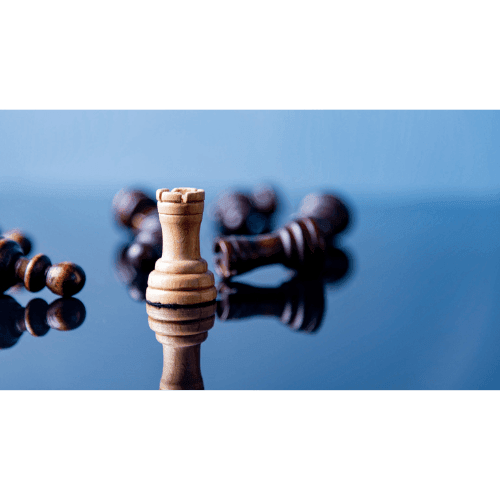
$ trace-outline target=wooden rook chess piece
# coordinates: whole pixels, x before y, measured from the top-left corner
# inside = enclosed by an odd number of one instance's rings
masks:
[[[14,229],[6,232],[1,235],[0,236],[1,237],[10,239],[18,243],[22,250],[24,256],[27,256],[30,252],[32,248],[32,244],[30,239],[21,231],[18,229]]]
[[[349,211],[346,205],[336,196],[330,193],[310,193],[301,202],[299,210],[299,216],[313,218],[317,223],[327,241],[329,241],[337,234],[345,230],[349,223],[350,219]]]
[[[232,236],[217,238],[214,243],[215,261],[215,270],[223,278],[228,278],[245,273],[258,267],[273,264],[282,264],[301,273],[312,274],[318,273],[322,269],[324,261],[325,241],[316,221],[311,218],[296,218],[273,233],[254,237]]]
[[[208,330],[214,325],[216,305],[216,291],[213,274],[208,269],[207,262],[201,258],[199,235],[204,206],[205,191],[191,188],[176,188],[171,191],[164,189],[157,190],[158,210],[163,236],[163,252],[149,276],[146,294],[146,308],[150,327],[156,334],[157,340],[163,344],[164,360],[161,389],[204,389],[200,369],[200,345],[208,336]]]
[[[204,190],[189,188],[176,188],[171,191],[167,189],[159,189],[157,193],[159,217],[163,235],[163,252],[161,258],[155,263],[155,268],[149,275],[146,296],[147,303],[155,306],[173,308],[191,307],[215,301],[216,295],[214,276],[208,269],[207,262],[201,258],[199,236],[204,207],[205,194]]]
[[[9,348],[16,344],[23,332],[28,331],[32,335],[36,337],[44,336],[51,328],[61,331],[75,330],[84,322],[86,314],[85,307],[82,302],[75,298],[65,298],[57,299],[49,305],[42,299],[36,298],[30,301],[24,309],[16,300],[7,295],[0,295],[0,349]]]
[[[249,195],[239,191],[231,191],[223,193],[214,204],[212,208],[212,217],[215,221],[218,227],[219,232],[226,235],[236,234],[243,235],[255,235],[267,232],[271,229],[272,221],[278,205],[278,197],[276,192],[272,187],[263,185],[258,187]]]
[[[0,292],[4,291],[18,283],[23,283],[27,290],[34,292],[40,291],[45,285],[55,294],[65,297],[74,295],[82,289],[85,283],[85,273],[81,267],[71,262],[64,262],[53,265],[48,257],[40,253],[30,259],[23,257],[23,251],[19,244],[10,239],[0,237]]]
[[[149,326],[156,333],[156,338],[163,346],[163,370],[159,389],[178,390],[200,390],[204,388],[200,365],[200,346],[208,336],[208,331],[213,327],[215,320],[216,302],[210,304],[187,308],[160,308],[147,304],[147,309]]]

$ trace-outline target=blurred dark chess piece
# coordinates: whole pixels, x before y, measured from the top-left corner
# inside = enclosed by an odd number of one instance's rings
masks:
[[[297,275],[288,281],[275,288],[258,287],[236,282],[220,282],[218,289],[220,299],[217,303],[217,316],[222,321],[248,318],[256,316],[275,316],[284,324],[293,330],[311,333],[317,332],[322,322],[325,312],[325,284],[338,282],[347,275],[350,265],[350,261],[348,257],[342,250],[335,248],[328,249],[324,268],[321,276],[315,279],[306,280]]]
[[[149,274],[154,268],[154,262],[149,271],[140,269],[144,266],[138,268],[131,264],[127,258],[127,251],[129,246],[128,244],[119,248],[116,254],[114,262],[115,266],[115,273],[117,278],[122,284],[126,286],[130,296],[134,300],[140,302],[145,301],[145,297],[147,286],[147,282]]]
[[[270,231],[274,220],[274,216],[279,204],[278,194],[271,186],[263,185],[257,187],[248,195],[239,191],[228,191],[219,196],[212,207],[212,217],[215,221],[219,232],[226,235],[236,234],[241,235],[253,235],[262,234]]]
[[[149,325],[156,335],[156,339],[163,345],[163,368],[160,386],[161,390],[203,390],[204,386],[200,366],[200,346],[208,336],[208,331],[213,327],[215,320],[216,303],[198,307],[180,308],[159,307],[148,304],[146,305]]]
[[[326,241],[330,243],[333,237],[345,230],[349,224],[350,220],[350,213],[345,203],[340,200],[337,196],[331,193],[312,193],[305,196],[300,205],[299,212],[299,216],[313,218],[316,222],[321,230]]]
[[[252,270],[258,267],[273,264],[280,264],[304,274],[316,274],[322,269],[324,261],[325,241],[317,223],[311,218],[298,218],[288,223],[273,233],[253,237],[237,236],[230,236],[217,238],[214,243],[215,261],[215,270],[222,277],[226,279]]]
[[[0,294],[0,349],[12,347],[26,330],[32,335],[36,337],[44,336],[51,328],[62,331],[74,330],[84,322],[86,314],[85,307],[81,301],[75,298],[65,298],[57,299],[49,305],[43,299],[37,298],[30,300],[25,309],[11,296]]]
[[[142,285],[148,274],[152,271],[157,260],[162,256],[162,234],[156,202],[141,190],[121,190],[113,199],[113,215],[118,224],[130,230],[134,238],[125,246],[119,249],[114,263],[119,280],[129,286],[129,290],[133,300],[144,300],[145,289]]]
[[[26,289],[32,292],[37,292],[46,286],[55,294],[66,297],[74,295],[82,289],[85,283],[85,273],[81,267],[71,262],[64,262],[53,265],[48,257],[40,253],[30,259],[26,258],[20,245],[13,240],[6,238],[0,238],[0,293],[19,283],[23,283]]]
[[[325,259],[325,250],[333,244],[333,238],[348,227],[349,220],[349,212],[345,204],[337,197],[329,193],[319,194],[314,193],[305,197],[301,204],[298,217],[273,233],[254,237],[234,236],[220,237],[215,240],[214,247],[216,272],[225,279],[247,272],[261,266],[280,263],[305,275],[315,276],[322,270]]]
[[[22,250],[24,256],[27,256],[31,252],[32,246],[32,242],[23,232],[18,229],[14,229],[1,234],[0,239],[1,237],[10,239],[18,243]]]

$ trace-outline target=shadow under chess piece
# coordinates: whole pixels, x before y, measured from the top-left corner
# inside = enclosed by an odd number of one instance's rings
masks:
[[[331,193],[310,193],[302,200],[299,210],[299,216],[313,218],[316,222],[321,230],[326,241],[330,242],[333,237],[346,229],[350,221],[350,214],[346,205],[338,197]]]
[[[25,309],[16,300],[7,295],[0,295],[0,349],[9,348],[16,344],[23,332],[28,331],[32,336],[39,337],[44,336],[52,328],[61,331],[75,330],[84,322],[86,315],[85,307],[81,301],[75,298],[65,298],[57,299],[49,305],[43,299],[37,298],[30,300]]]
[[[221,321],[241,319],[259,316],[275,316],[284,324],[293,330],[311,333],[317,332],[321,325],[325,312],[325,284],[337,282],[347,275],[350,264],[348,256],[341,250],[336,248],[327,250],[326,262],[320,277],[310,280],[306,280],[296,275],[288,281],[275,288],[258,287],[236,282],[220,282],[219,287],[219,295],[220,299],[217,303],[217,316]]]
[[[64,262],[53,265],[48,257],[40,253],[29,259],[24,257],[22,247],[12,239],[0,238],[0,293],[19,283],[23,283],[27,291],[38,292],[46,286],[55,294],[66,297],[74,295],[82,289],[85,283],[85,273],[81,267],[71,262]]]
[[[254,237],[232,236],[217,238],[214,243],[215,261],[215,270],[222,277],[227,279],[266,265],[281,264],[300,273],[313,275],[318,273],[322,269],[324,261],[325,241],[316,221],[310,218],[298,218],[288,223],[273,233]]]
[[[163,235],[163,252],[161,258],[155,263],[155,268],[149,275],[146,296],[147,303],[161,307],[190,307],[201,304],[214,302],[217,295],[213,273],[208,270],[207,262],[200,256],[200,241],[199,236],[204,207],[205,191],[192,188],[176,188],[171,191],[167,189],[159,189],[157,193],[159,217]]]
[[[226,235],[236,234],[243,235],[255,235],[264,233],[270,231],[272,226],[273,218],[278,206],[278,196],[276,192],[272,187],[263,185],[258,187],[249,195],[239,191],[229,191],[222,194],[214,203],[212,207],[212,217],[215,221],[219,232]]]
[[[19,244],[22,250],[24,256],[27,256],[31,252],[32,246],[32,242],[23,232],[18,229],[14,229],[6,232],[0,235],[0,237],[7,238],[12,240]]]
[[[204,388],[200,365],[200,344],[205,341],[208,336],[208,331],[213,327],[215,320],[216,303],[198,307],[182,308],[157,307],[147,304],[148,322],[151,329],[155,332],[157,340],[163,345],[163,370],[159,389],[178,390],[200,390]]]

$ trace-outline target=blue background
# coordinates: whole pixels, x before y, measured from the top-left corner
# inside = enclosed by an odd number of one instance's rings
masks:
[[[342,283],[326,290],[327,313],[320,331],[314,336],[293,332],[275,318],[258,318],[237,322],[218,322],[201,347],[202,371],[206,389],[500,389],[500,279],[500,220],[499,216],[500,148],[500,121],[498,112],[92,112],[0,112],[0,226],[4,229],[18,226],[26,230],[35,240],[35,251],[47,253],[54,262],[71,259],[84,267],[89,281],[78,296],[87,308],[87,321],[75,332],[52,332],[38,340],[25,333],[14,347],[0,352],[0,388],[156,389],[159,384],[163,353],[147,323],[144,304],[133,302],[114,275],[113,257],[118,245],[126,240],[126,234],[114,226],[110,211],[112,196],[124,186],[139,185],[153,192],[158,187],[192,186],[206,189],[208,205],[221,189],[236,186],[250,188],[260,181],[271,181],[280,188],[284,203],[279,222],[283,222],[296,210],[302,196],[313,190],[330,189],[339,192],[353,210],[354,223],[339,243],[352,257],[351,275]],[[288,271],[275,266],[242,276],[240,281],[265,286],[277,285],[290,277]],[[211,263],[212,227],[207,218],[202,226],[202,254]],[[24,292],[14,296],[24,306],[34,294]],[[36,295],[52,301],[55,297],[45,290]]]
[[[498,193],[500,182],[500,114],[496,112],[444,111],[194,111],[133,111],[67,111],[43,112],[14,111],[0,113],[0,165],[3,181],[22,186],[27,182],[60,188],[72,185],[119,188],[127,184],[175,185],[188,183],[212,187],[229,184],[251,184],[264,180],[275,181],[288,192],[323,184],[347,191],[381,194],[407,193]]]

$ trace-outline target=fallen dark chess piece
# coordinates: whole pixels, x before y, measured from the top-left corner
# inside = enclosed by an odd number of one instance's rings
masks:
[[[279,229],[272,233],[253,237],[237,236],[218,237],[214,242],[215,262],[215,270],[222,277],[226,279],[239,275],[265,265],[281,264],[302,274],[312,276],[319,273],[323,267],[326,248],[332,243],[332,238],[347,227],[349,220],[349,214],[346,206],[337,198],[330,194],[319,195],[313,194],[305,198],[301,207],[301,214],[308,215],[296,218]]]
[[[279,204],[278,195],[275,189],[270,186],[263,185],[256,188],[249,194],[239,191],[228,191],[221,194],[211,207],[211,217],[215,221],[218,232],[225,235],[237,234],[240,235],[255,235],[269,232],[272,228],[274,217]]]
[[[0,237],[7,238],[12,240],[18,243],[22,250],[25,257],[31,252],[32,246],[32,242],[23,232],[18,229],[14,229],[6,232],[0,235]]]
[[[53,265],[48,257],[40,253],[29,259],[24,257],[24,253],[20,245],[13,240],[6,238],[0,238],[0,293],[19,283],[23,283],[27,291],[38,292],[46,286],[55,294],[66,297],[74,295],[82,289],[85,283],[85,273],[81,267],[71,262],[64,262]]]
[[[45,335],[52,328],[61,331],[75,330],[85,321],[86,312],[85,307],[81,301],[75,298],[65,298],[57,299],[49,305],[43,299],[37,298],[30,301],[24,309],[15,299],[7,295],[0,295],[0,349],[9,348],[16,344],[23,332],[29,331],[31,335],[38,337]]]
[[[344,231],[350,223],[351,216],[347,207],[337,196],[332,193],[324,192],[326,193],[311,193],[304,197],[300,204],[299,211],[299,216],[313,218],[318,225],[327,243],[331,243],[333,237]]]
[[[236,282],[221,282],[218,287],[219,297],[217,304],[217,316],[221,321],[243,319],[258,316],[270,316],[278,318],[281,322],[293,330],[311,333],[318,331],[325,313],[325,284],[338,282],[347,275],[350,267],[350,261],[348,257],[342,250],[335,248],[328,248],[324,269],[317,279],[306,280],[296,275],[290,280],[274,288],[258,287]]]

